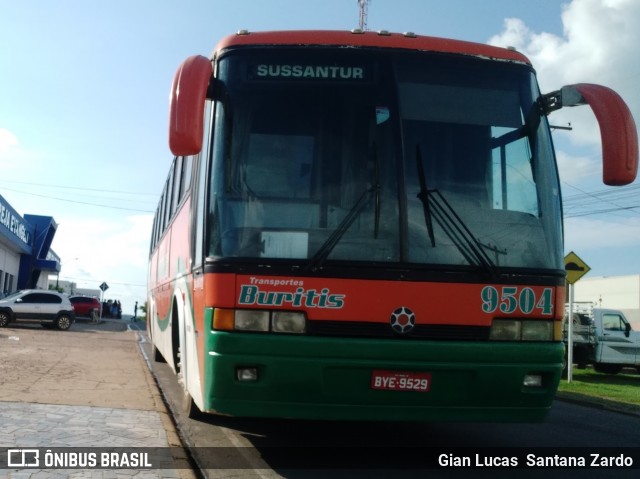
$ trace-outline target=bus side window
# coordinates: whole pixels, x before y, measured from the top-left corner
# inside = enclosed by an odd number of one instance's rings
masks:
[[[192,206],[194,213],[192,220],[193,221],[192,254],[192,268],[200,268],[204,262],[205,253],[204,248],[207,231],[206,227],[207,223],[205,214],[207,203],[207,184],[208,166],[210,156],[212,133],[213,101],[207,101],[205,107],[204,135],[203,142],[203,147],[200,153],[194,158],[195,164],[191,167],[196,170],[196,180],[192,197]]]

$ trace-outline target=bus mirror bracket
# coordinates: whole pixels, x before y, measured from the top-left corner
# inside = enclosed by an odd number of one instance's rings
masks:
[[[630,184],[636,178],[638,166],[638,138],[636,126],[632,114],[624,101],[615,91],[600,85],[582,83],[562,87],[561,89],[542,96],[544,110],[547,114],[566,106],[576,106],[588,104],[594,113],[599,124],[601,135],[603,163],[603,183],[613,186]]]
[[[176,156],[185,156],[194,155],[200,152],[202,148],[204,125],[204,108],[209,84],[212,74],[212,65],[210,60],[200,55],[195,55],[186,59],[176,71],[170,93],[169,134],[169,146],[172,153]]]

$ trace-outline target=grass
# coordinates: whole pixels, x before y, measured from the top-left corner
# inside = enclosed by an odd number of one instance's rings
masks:
[[[590,400],[604,405],[611,402],[619,403],[622,407],[626,405],[640,411],[640,375],[634,369],[624,369],[621,373],[614,375],[598,373],[589,368],[585,369],[574,369],[571,384],[564,379],[560,382],[559,389],[560,395],[569,398]]]

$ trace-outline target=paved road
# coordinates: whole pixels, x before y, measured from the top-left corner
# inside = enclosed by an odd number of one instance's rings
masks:
[[[632,446],[640,466],[640,417],[563,401],[555,401],[549,419],[543,424],[488,424],[344,422],[244,419],[211,416],[197,421],[186,418],[180,410],[181,393],[174,375],[164,363],[152,363],[153,371],[174,412],[180,430],[203,464],[219,463],[219,467],[242,468],[242,478],[265,478],[282,477],[294,479],[337,478],[391,478],[487,477],[552,478],[559,477],[602,478],[637,478],[640,470],[562,469],[507,470],[485,469],[446,470],[442,468],[420,469],[423,447],[443,448],[448,453],[457,454],[481,452],[491,448],[519,448],[523,451],[535,453],[541,447],[549,448],[545,452],[566,454],[569,448],[579,452],[592,448],[600,451],[604,447],[617,454]],[[363,457],[355,461],[356,470],[329,470],[324,468],[351,453]],[[205,472],[209,478],[229,477],[218,468],[209,468]],[[294,470],[286,465],[297,462],[300,468]],[[367,466],[374,463],[383,464],[372,469]],[[150,353],[149,344],[143,344],[143,349]]]
[[[67,332],[44,329],[37,325],[17,326],[0,329],[0,455],[5,454],[6,448],[109,447],[139,448],[144,447],[173,447],[168,451],[175,454],[175,469],[135,470],[105,470],[83,471],[76,470],[0,469],[0,477],[43,479],[69,477],[115,478],[119,477],[154,478],[194,477],[184,457],[180,457],[181,444],[154,381],[140,352],[138,344],[139,334],[129,330],[127,322],[106,320],[97,324],[78,320]]]

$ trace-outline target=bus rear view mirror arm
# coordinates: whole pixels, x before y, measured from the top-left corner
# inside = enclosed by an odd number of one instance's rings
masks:
[[[581,84],[569,85],[543,96],[543,106],[547,114],[566,106],[589,105],[594,113],[600,128],[602,145],[603,165],[603,182],[608,185],[624,185],[633,182],[636,177],[638,165],[638,139],[636,126],[632,114],[623,99],[614,91],[604,86],[583,83]]]

